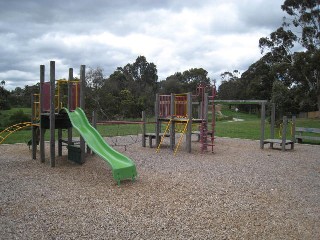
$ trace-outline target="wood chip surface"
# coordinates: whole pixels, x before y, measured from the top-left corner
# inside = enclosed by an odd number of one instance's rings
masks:
[[[65,148],[62,157],[56,157],[56,168],[50,168],[48,143],[46,143],[46,163],[40,163],[38,150],[36,160],[32,160],[31,152],[25,144],[0,145],[0,239],[320,239],[320,146],[295,144],[295,150],[284,152],[267,148],[260,150],[258,141],[221,138],[216,138],[214,152],[200,153],[200,145],[196,142],[192,143],[193,150],[190,155],[182,147],[175,156],[165,143],[158,154],[155,148],[143,148],[140,141],[130,144],[136,140],[132,137],[118,137],[117,141],[106,139],[109,143],[127,144],[126,151],[123,146],[114,146],[117,150],[128,156],[136,163],[138,174],[136,182],[124,181],[119,188],[112,176],[109,166],[96,155],[87,155],[84,165],[78,165],[67,160]]]

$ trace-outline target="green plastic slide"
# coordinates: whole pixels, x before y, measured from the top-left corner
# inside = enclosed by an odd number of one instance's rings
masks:
[[[117,151],[108,145],[103,138],[96,129],[92,127],[87,118],[84,112],[81,108],[78,108],[74,111],[70,113],[68,109],[64,108],[64,109],[68,114],[71,122],[74,128],[77,129],[86,142],[90,149],[98,155],[110,165],[114,179],[116,180],[119,186],[121,180],[128,179],[134,180],[137,175],[136,167],[132,160]]]

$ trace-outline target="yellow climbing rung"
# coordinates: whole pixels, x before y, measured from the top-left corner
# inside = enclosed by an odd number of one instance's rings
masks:
[[[184,135],[187,130],[188,122],[189,124],[189,118],[186,122],[180,137],[177,145],[174,151],[174,156],[175,156],[177,152],[182,141]]]
[[[163,141],[166,136],[170,126],[172,120],[171,118],[167,125],[165,130],[162,136],[159,144],[157,148],[156,152],[157,154],[160,150],[160,147]]]
[[[23,123],[19,123],[8,127],[2,131],[0,133],[0,144],[4,142],[7,137],[8,137],[15,132],[24,128],[32,126],[39,126],[39,124],[34,124],[30,122],[25,122]]]

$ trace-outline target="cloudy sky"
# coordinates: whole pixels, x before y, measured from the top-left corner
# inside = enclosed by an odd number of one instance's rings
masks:
[[[148,62],[152,62],[157,65],[159,80],[165,79],[167,76],[193,68],[203,68],[207,70],[210,78],[219,78],[220,73],[236,69],[242,72],[261,57],[258,42],[259,38],[267,36],[281,25],[284,14],[281,9],[282,0],[76,0],[72,1],[60,0],[0,0],[0,80],[6,80],[6,89],[12,89],[39,82],[39,64],[46,65],[46,75],[49,75],[49,60],[56,60],[56,78],[68,78],[68,67],[73,67],[75,73],[79,73],[79,66],[83,64],[90,68],[102,67],[107,78],[118,67],[134,62],[138,55],[146,56]]]

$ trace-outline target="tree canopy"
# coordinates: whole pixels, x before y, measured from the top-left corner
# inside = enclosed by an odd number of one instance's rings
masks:
[[[222,79],[222,83],[219,89],[219,97],[224,98],[229,97],[229,95],[246,99],[263,99],[279,101],[281,91],[286,99],[285,104],[278,105],[281,112],[288,111],[308,111],[320,109],[320,66],[319,62],[320,58],[320,35],[319,31],[320,27],[320,0],[314,0],[307,1],[299,0],[285,0],[281,8],[289,16],[284,18],[283,24],[268,36],[260,38],[259,42],[259,46],[263,55],[258,61],[254,63],[239,77],[232,77],[226,80]]]

